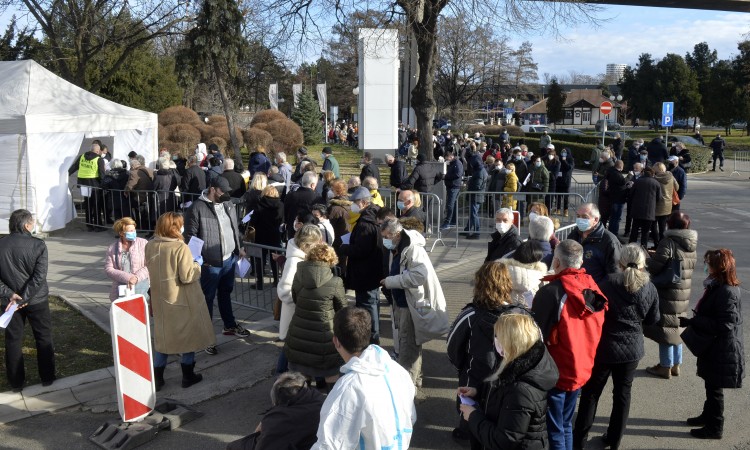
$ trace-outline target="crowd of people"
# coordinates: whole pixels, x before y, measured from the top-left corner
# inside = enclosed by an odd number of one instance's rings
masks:
[[[235,172],[232,160],[201,144],[186,161],[178,155],[160,154],[155,175],[133,154],[123,191],[100,189],[124,167],[119,160],[108,161],[98,142],[71,167],[80,185],[92,188],[85,200],[86,222],[95,231],[112,219],[116,238],[106,251],[105,272],[112,281],[110,300],[129,292],[145,295],[153,315],[155,389],[162,390],[168,355],[179,355],[184,389],[203,381],[195,369],[196,353],[218,354],[212,318],[216,301],[225,335],[250,335],[235,319],[231,304],[236,262],[246,257],[243,240],[271,247],[287,246],[283,255],[264,249],[254,260],[255,289],[266,289],[266,265],[270,265],[272,284],[280,300],[278,375],[271,392],[272,406],[253,433],[229,448],[408,448],[416,420],[414,400],[423,397],[422,345],[447,336],[447,356],[457,372],[455,440],[477,448],[585,448],[601,395],[610,375],[614,386],[612,411],[603,443],[618,449],[626,432],[635,369],[644,355],[644,335],[659,344],[659,362],[647,371],[665,380],[681,375],[683,341],[698,358],[698,375],[705,380],[706,400],[699,415],[686,420],[695,438],[720,439],[723,433],[723,389],[740,387],[745,373],[739,284],[733,255],[727,248],[704,252],[705,290],[691,316],[688,312],[692,278],[698,262],[698,235],[678,203],[686,194],[685,164],[690,162],[688,151],[676,146],[671,156],[656,138],[645,150],[637,140],[623,162],[623,146],[596,150],[591,161],[593,180],[599,184],[599,201],[576,206],[575,227],[564,241],[555,237],[555,215],[568,216],[568,199],[544,194],[569,191],[574,162],[572,152],[562,148],[559,154],[546,134],[536,155],[522,142],[512,148],[506,132],[494,144],[489,137],[434,134],[436,156],[448,163],[444,174],[418,154],[408,175],[409,153],[386,156],[389,184],[399,190],[395,211],[386,207],[378,191],[381,173],[371,154],[363,153],[361,175],[343,181],[332,147],[322,150],[322,171],[301,147],[294,167],[280,151],[271,161],[261,149],[250,155],[247,173]],[[42,383],[54,382],[54,357],[46,286],[47,248],[30,234],[33,221],[28,210],[11,214],[11,236],[0,240],[0,295],[4,308],[19,307],[6,332],[6,370],[13,389],[22,389],[24,376],[20,337],[27,318],[36,337]],[[467,238],[479,239],[478,208],[487,201],[495,208],[495,224],[484,263],[475,273],[471,300],[450,324],[441,282],[425,249],[425,216],[420,197],[442,179],[448,191],[443,227],[456,226],[455,199],[467,176],[471,194]],[[392,311],[393,351],[381,346],[381,294]],[[129,200],[127,209],[102,209],[96,195],[122,195]],[[623,245],[617,235],[625,204],[630,243]],[[513,214],[523,208],[529,238],[523,241]],[[152,239],[137,236],[138,223],[151,224]],[[193,254],[187,244],[193,236],[204,242],[200,254]],[[504,193],[540,192],[521,201]],[[158,196],[138,198],[140,191],[154,189]]]

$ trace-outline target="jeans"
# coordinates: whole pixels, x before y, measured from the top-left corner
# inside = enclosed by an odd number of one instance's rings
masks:
[[[223,262],[222,267],[215,267],[203,264],[202,269],[200,283],[205,297],[210,317],[213,318],[213,308],[214,298],[217,298],[220,315],[224,324],[224,328],[231,328],[236,327],[236,322],[233,313],[231,302],[231,294],[233,290],[235,281],[235,270],[234,266],[237,260],[237,256],[233,255]]]
[[[16,310],[5,330],[5,363],[8,382],[14,388],[22,388],[25,378],[25,370],[22,349],[24,337],[25,320],[29,320],[36,344],[38,372],[42,382],[52,382],[55,378],[55,358],[51,324],[51,316],[48,300]]]
[[[663,367],[671,367],[678,364],[682,364],[682,351],[683,347],[682,344],[675,345],[665,344],[659,344],[660,365]]]
[[[569,391],[562,391],[556,388],[552,388],[548,393],[547,398],[548,402],[547,421],[547,428],[550,444],[549,448],[552,450],[572,450],[573,446],[573,439],[572,420],[575,410],[577,398],[581,390]]]
[[[456,203],[460,188],[449,188],[447,190],[446,199],[444,225],[456,225]]]
[[[611,206],[608,229],[612,233],[616,235],[619,233],[619,225],[622,215],[623,210],[625,203],[613,203]]]
[[[378,297],[379,290],[378,288],[371,290],[355,290],[355,306],[368,310],[371,316],[371,327],[372,331],[371,338],[371,343],[379,344],[379,295]]]
[[[154,350],[154,367],[165,367],[167,363],[168,358],[169,354],[164,354]],[[184,365],[192,365],[195,360],[195,352],[190,352],[188,353],[182,353],[180,363]]]
[[[595,418],[598,402],[611,374],[613,381],[613,404],[607,431],[607,442],[614,448],[618,448],[628,420],[631,400],[631,388],[638,361],[614,364],[605,364],[595,363],[590,379],[582,389],[581,398],[573,436],[573,441],[576,448],[583,448]]]
[[[284,351],[282,347],[281,352],[277,361],[276,372],[277,376],[288,371],[288,360]]]
[[[482,203],[472,202],[470,206],[470,214],[467,231],[479,231],[480,227],[479,218],[479,211]]]

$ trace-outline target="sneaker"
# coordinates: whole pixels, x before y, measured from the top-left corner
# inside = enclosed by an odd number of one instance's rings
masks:
[[[249,331],[243,328],[241,325],[237,324],[235,327],[225,328],[223,330],[223,334],[226,335],[232,335],[240,337],[245,337],[250,335]]]
[[[720,171],[723,172],[724,172],[724,171],[723,167],[720,167]]]
[[[205,352],[210,355],[216,355],[218,352],[217,348],[214,346],[209,346],[205,348]]]

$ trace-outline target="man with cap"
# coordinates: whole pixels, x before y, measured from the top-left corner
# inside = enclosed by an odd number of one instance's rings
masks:
[[[218,166],[222,166],[223,168],[224,157],[221,153],[217,144],[213,143],[208,146],[208,155],[203,161],[201,165],[205,167],[209,167],[209,161],[213,158],[218,158],[219,162]]]
[[[674,155],[667,158],[667,169],[672,173],[679,186],[678,195],[681,202],[686,193],[687,185],[687,176],[685,171],[679,164],[679,156]],[[672,211],[679,211],[680,207],[679,202],[677,205],[673,205]]]
[[[364,180],[368,176],[375,178],[380,185],[380,177],[379,170],[373,160],[372,154],[369,152],[365,152],[362,159],[363,167],[360,174],[360,180]]]
[[[213,304],[216,297],[223,324],[223,334],[244,337],[250,333],[235,321],[231,301],[231,296],[235,281],[235,265],[239,258],[244,258],[245,252],[240,242],[241,236],[238,228],[236,211],[229,194],[231,188],[226,178],[218,177],[211,181],[209,188],[185,211],[184,236],[186,244],[194,236],[204,241],[201,255],[195,258],[201,265],[201,285],[209,311],[209,315],[213,318]],[[214,356],[217,352],[216,346],[208,346],[205,352]]]
[[[305,161],[311,161],[308,157],[308,150],[304,147],[300,147],[297,151],[297,164],[294,171],[291,176],[291,183],[298,183],[302,176],[302,163]]]
[[[329,145],[323,148],[321,156],[323,160],[323,171],[330,171],[334,173],[335,178],[340,178],[339,164],[337,160],[333,155],[333,150]]]
[[[339,254],[347,257],[346,276],[345,288],[354,290],[356,306],[369,310],[371,318],[371,343],[379,344],[379,300],[378,296],[380,281],[384,278],[383,269],[383,246],[376,220],[377,213],[379,208],[373,204],[369,190],[363,187],[357,187],[350,196],[352,213],[360,214],[351,234],[348,244],[343,244],[339,249]]]

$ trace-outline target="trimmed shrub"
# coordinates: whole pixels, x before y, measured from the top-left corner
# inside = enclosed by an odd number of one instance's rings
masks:
[[[301,128],[293,121],[287,118],[275,120],[267,124],[267,130],[273,138],[273,143],[270,149],[274,152],[283,151],[289,155],[294,153],[297,149],[303,145],[303,134]]]
[[[184,145],[179,143],[174,142],[167,140],[159,141],[159,149],[165,148],[171,153],[175,151],[179,151],[183,156],[187,154],[184,149]]]
[[[163,126],[167,126],[180,123],[194,125],[201,123],[200,118],[196,112],[191,109],[184,106],[173,106],[168,108],[167,108],[158,114],[158,122]]]
[[[167,140],[177,143],[186,143],[190,146],[194,147],[200,141],[201,135],[200,131],[194,126],[186,124],[175,124],[165,127],[166,135]]]
[[[288,118],[285,114],[277,110],[270,109],[266,110],[263,110],[255,114],[250,124],[250,127],[254,127],[262,123],[269,123],[273,121]]]
[[[557,147],[556,142],[567,142],[576,143],[594,146],[601,143],[601,135],[597,136],[589,135],[581,136],[583,135],[575,135],[565,134],[549,133],[552,139],[553,144]],[[624,148],[627,149],[635,139],[631,138],[624,141]],[[527,133],[527,136],[537,138],[539,138],[543,133]],[[615,139],[607,136],[605,139],[605,145],[611,144]]]
[[[222,123],[225,127],[227,122],[225,115],[210,115],[212,116],[208,116],[208,120],[207,124],[213,127],[222,126]]]
[[[243,130],[243,136],[249,153],[256,151],[259,147],[267,150],[270,150],[273,140],[273,136],[268,132],[256,127],[253,127]]]
[[[251,126],[251,128],[254,128],[266,131],[268,131],[269,127],[269,123],[262,122]]]
[[[202,123],[198,125],[197,124],[196,129],[200,132],[201,136],[201,142],[208,142],[214,135],[214,129],[212,126]]]
[[[700,146],[686,145],[690,153],[691,159],[691,166],[688,170],[689,173],[699,173],[708,170],[710,160],[712,151],[709,147]]]
[[[167,136],[167,133],[165,127],[160,124],[158,124],[157,133],[157,140],[166,140]]]

